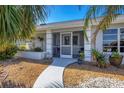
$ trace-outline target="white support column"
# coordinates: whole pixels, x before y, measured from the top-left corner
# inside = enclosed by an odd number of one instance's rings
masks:
[[[117,38],[118,46],[117,44],[118,48],[118,52],[120,53],[120,28],[118,28],[117,34]]]
[[[73,32],[71,32],[71,58],[73,58]]]
[[[88,42],[84,36],[84,53],[85,57],[84,60],[87,61],[91,61],[92,56],[91,53],[91,30],[89,28],[86,32],[87,34],[88,40]]]
[[[47,57],[52,57],[52,34],[51,30],[47,30],[46,33],[46,47]]]

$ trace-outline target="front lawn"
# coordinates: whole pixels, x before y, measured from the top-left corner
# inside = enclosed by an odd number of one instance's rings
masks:
[[[34,83],[40,74],[42,72],[50,65],[52,61],[50,60],[34,60],[21,58],[17,58],[19,59],[14,60],[11,62],[6,62],[0,63],[4,66],[2,66],[4,69],[4,73],[5,71],[8,75],[4,81],[0,81],[4,83],[1,84],[5,86],[3,87],[32,87]]]
[[[91,78],[102,77],[102,78],[107,77],[113,79],[124,80],[124,66],[121,66],[121,68],[117,68],[113,66],[110,65],[106,68],[100,68],[96,66],[92,63],[91,62],[89,63],[85,63],[81,65],[79,65],[76,63],[72,64],[65,69],[64,74],[64,83],[65,87],[71,86],[73,87],[79,85],[82,81],[82,83],[86,81]]]

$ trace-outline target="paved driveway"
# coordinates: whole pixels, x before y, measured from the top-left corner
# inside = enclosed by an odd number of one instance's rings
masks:
[[[73,63],[77,61],[76,59],[72,59],[58,58],[54,58],[53,63],[44,70],[40,75],[34,84],[33,88],[49,88],[54,87],[58,82],[60,86],[61,84],[61,87],[64,87],[63,82],[63,73],[66,66]]]

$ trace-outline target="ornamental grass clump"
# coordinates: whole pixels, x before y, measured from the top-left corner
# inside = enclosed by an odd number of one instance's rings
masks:
[[[96,60],[97,64],[97,66],[101,68],[105,68],[107,66],[105,56],[104,54],[95,49],[94,50],[93,48],[92,53],[94,60]]]

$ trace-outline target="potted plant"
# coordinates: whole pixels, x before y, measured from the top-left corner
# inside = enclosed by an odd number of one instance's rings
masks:
[[[43,51],[43,44],[44,38],[39,36],[38,38],[41,43],[41,47]]]
[[[79,53],[78,64],[82,64],[84,59],[84,52],[83,51],[79,51]]]
[[[43,50],[39,47],[37,47],[33,49],[35,50],[33,51],[38,52],[43,52]]]
[[[117,52],[112,52],[111,56],[109,57],[109,61],[111,65],[118,67],[120,66],[122,62],[123,56],[122,56]]]

